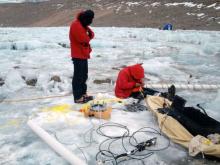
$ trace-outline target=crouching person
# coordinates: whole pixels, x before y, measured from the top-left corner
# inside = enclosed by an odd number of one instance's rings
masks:
[[[134,65],[128,66],[120,70],[120,71],[117,78],[115,89],[115,95],[119,98],[125,98],[132,97],[138,99],[142,99],[148,95],[159,95],[161,96],[170,99],[171,101],[175,94],[175,88],[176,87],[172,86],[168,89],[168,92],[162,93],[150,88],[144,88],[144,81],[143,83],[144,75],[144,69],[141,64],[138,64]]]

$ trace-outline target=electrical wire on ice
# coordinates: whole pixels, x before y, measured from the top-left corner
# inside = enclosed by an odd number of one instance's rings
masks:
[[[57,132],[51,131],[47,131],[50,132],[54,135],[54,136],[57,141],[64,145],[70,145],[68,146],[75,145],[77,148],[82,154],[87,164],[88,162],[88,160],[83,150],[81,150],[89,147],[93,144],[91,143],[96,143],[96,141],[94,141],[93,137],[93,133],[95,129],[94,129],[95,127],[94,122],[93,124],[91,117],[89,120],[92,125],[92,127],[86,131],[83,135],[83,138],[85,143],[89,143],[88,145],[82,146],[77,145],[75,142],[71,141],[70,143],[62,141],[57,135]],[[86,139],[86,137],[89,132],[89,138],[90,138],[88,142]]]
[[[97,128],[96,132],[100,135],[105,137],[108,138],[101,143],[100,143],[99,147],[99,151],[96,155],[96,161],[100,161],[103,163],[111,161],[113,161],[112,164],[116,164],[117,165],[121,163],[122,162],[130,160],[137,160],[142,161],[143,165],[144,164],[143,159],[145,159],[152,155],[156,152],[161,151],[167,149],[170,145],[170,141],[167,137],[167,146],[156,149],[147,149],[149,148],[143,146],[143,142],[139,143],[137,139],[135,137],[136,134],[141,133],[147,133],[153,135],[161,136],[161,137],[165,138],[165,136],[155,129],[150,127],[143,127],[129,135],[130,133],[129,129],[125,126],[121,124],[109,122],[101,125]],[[121,129],[125,129],[123,135],[113,136],[107,134],[103,132],[103,129],[107,127],[117,127]],[[113,143],[118,142],[116,141],[122,140],[121,144],[124,150],[124,153],[120,154],[113,153],[112,148]],[[125,142],[124,142],[127,137],[128,139],[129,145],[135,148],[131,151],[129,151],[125,146]],[[107,158],[104,160],[100,160],[100,156]],[[107,148],[103,150],[103,146],[108,144]],[[140,154],[140,153],[145,151],[149,151],[146,153]],[[124,160],[120,160],[121,158],[125,158]],[[132,139],[135,142],[131,142]],[[157,138],[152,138],[155,139]]]

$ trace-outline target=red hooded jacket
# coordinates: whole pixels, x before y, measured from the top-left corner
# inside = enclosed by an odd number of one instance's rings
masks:
[[[144,71],[143,67],[139,64],[137,64],[135,65],[129,66],[125,68],[124,68],[119,72],[118,77],[116,83],[115,91],[115,95],[120,98],[125,98],[129,97],[136,87],[135,86],[136,83],[142,83],[142,78],[144,78]],[[139,90],[139,87],[138,88]]]
[[[69,35],[71,50],[71,57],[73,58],[84,59],[88,59],[90,58],[90,54],[92,50],[89,43],[91,39],[95,38],[94,37],[94,32],[88,27],[85,28],[83,27],[78,19],[79,13],[76,20],[72,22],[71,27],[70,25]],[[89,36],[90,33],[90,38]]]

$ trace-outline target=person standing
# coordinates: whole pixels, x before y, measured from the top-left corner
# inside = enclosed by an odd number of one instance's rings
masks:
[[[90,45],[90,41],[94,38],[94,33],[90,27],[88,26],[92,24],[94,17],[94,12],[91,10],[84,10],[86,11],[82,11],[77,15],[76,20],[73,21],[70,27],[69,34],[70,43],[71,49],[71,57],[73,62],[74,68],[74,70],[72,82],[72,87],[74,99],[75,104],[76,103],[85,103],[93,99],[93,96],[88,96],[87,93],[87,86],[86,82],[88,78],[88,59],[90,58],[90,54],[92,50]]]

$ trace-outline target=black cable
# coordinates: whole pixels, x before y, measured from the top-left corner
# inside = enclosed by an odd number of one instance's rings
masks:
[[[112,139],[113,138],[120,138],[125,135],[124,133],[122,136],[111,136],[106,134],[102,132],[102,128],[104,128],[108,126],[109,127],[115,127],[125,129],[125,132],[127,137],[129,134],[129,129],[127,128],[128,127],[118,123],[109,122],[110,123],[105,123],[99,126],[96,131],[97,133],[98,134],[105,137]]]
[[[104,140],[101,144],[100,142],[99,148],[99,152],[100,151],[104,150],[102,149],[102,145],[104,145],[107,141],[111,141],[113,139],[108,139]],[[115,154],[108,150],[111,154],[112,155],[118,155],[116,154]],[[107,157],[111,157],[112,156],[106,155]],[[108,149],[110,148],[108,147],[107,147]]]
[[[150,140],[151,141],[153,139],[149,139],[145,142],[144,142],[138,143],[138,141],[135,137],[136,133],[144,132],[153,134],[161,136],[165,138],[159,131],[153,128],[149,127],[143,127],[136,131],[131,135],[129,135],[129,130],[126,126],[116,123],[106,123],[99,126],[96,131],[99,135],[106,137],[108,138],[101,143],[100,142],[99,148],[99,152],[97,153],[96,160],[98,160],[98,155],[101,154],[107,158],[113,161],[114,159],[114,164],[118,165],[120,163],[131,160],[138,160],[143,162],[143,159],[145,159],[152,155],[156,152],[161,151],[167,149],[170,145],[170,140],[166,138],[168,140],[168,144],[164,147],[157,149],[148,149],[146,144],[148,144],[149,143],[145,143]],[[112,127],[112,126],[125,129],[128,130],[121,136],[111,136],[107,135],[102,132],[102,129],[106,127]],[[113,144],[119,140],[123,140],[121,144],[125,152],[120,154],[113,153],[111,149]],[[125,141],[124,143],[125,138],[128,138],[129,145],[133,147],[133,149],[128,150],[125,146]],[[134,140],[136,144],[130,142],[132,138]],[[106,149],[102,149],[104,145],[107,145]],[[148,151],[147,153],[143,154],[144,151]],[[143,130],[145,129],[150,129],[148,130]],[[121,160],[119,159],[124,159],[125,160]]]
[[[92,128],[91,128],[84,133],[83,136],[84,142],[88,143],[90,143],[86,146],[79,147],[81,146],[79,146],[75,143],[74,142],[68,143],[62,141],[58,138],[57,133],[49,130],[48,133],[49,131],[52,135],[53,133],[53,135],[57,141],[64,145],[75,145],[77,148],[82,154],[87,164],[88,161],[86,157],[84,152],[83,152],[82,148],[86,148],[91,146],[91,144],[95,141],[92,141],[93,136],[94,128],[95,127],[92,121],[91,122],[91,118],[90,121],[92,124]],[[86,140],[86,138],[85,138],[88,133],[90,133],[90,141],[88,142]]]
[[[108,122],[100,125],[99,126],[96,130],[97,134],[107,138],[108,139],[106,139],[100,143],[98,152],[96,155],[96,161],[101,161],[101,163],[111,162],[113,165],[117,165],[123,162],[128,161],[135,160],[140,161],[144,164],[143,160],[149,157],[155,153],[156,152],[161,151],[166,149],[170,146],[170,142],[168,138],[168,145],[164,147],[157,149],[151,149],[147,148],[155,144],[153,143],[148,146],[148,140],[150,143],[153,139],[146,139],[146,141],[142,142],[138,142],[137,138],[134,136],[140,133],[148,133],[161,136],[164,137],[159,131],[153,128],[149,127],[143,127],[134,132],[130,135],[130,132],[127,126],[117,123],[112,122]],[[82,149],[83,148],[89,147],[94,142],[93,139],[94,125],[92,121],[90,120],[91,124],[92,122],[92,127],[83,134],[84,138],[84,141],[89,144],[88,146],[80,147],[74,143],[73,142],[69,143],[63,142],[59,139],[56,132],[55,133],[51,131],[54,136],[56,140],[65,145],[74,145],[79,149],[83,156],[86,162],[88,162],[88,161]],[[104,134],[104,129],[108,127],[112,127],[116,128],[123,129],[125,130],[123,134],[123,135],[116,136],[112,136],[105,133]],[[121,145],[123,149],[122,153],[114,153],[112,150],[113,146],[112,145],[118,141],[121,140]],[[133,148],[128,150],[125,146],[125,139],[128,139],[128,144]],[[89,133],[90,139],[91,140],[87,141],[86,142],[86,137]],[[104,160],[99,159],[101,155]],[[105,144],[108,147],[104,147]],[[133,142],[130,141],[133,140]],[[143,152],[148,152],[146,153]]]
[[[124,157],[129,157],[130,156],[126,153],[127,151],[125,153],[121,154],[116,154],[112,152],[110,148],[112,144],[113,143],[118,140],[121,140],[121,138],[109,138],[105,140],[100,144],[99,149],[101,153],[104,153],[101,151],[109,151],[106,153],[110,153],[108,154],[102,154],[104,155],[109,158],[113,156],[112,155],[115,157],[111,159],[113,160],[113,159],[115,160],[115,164],[118,164],[117,160],[118,162],[118,158],[119,159]],[[102,149],[102,145],[108,142],[109,140],[108,148],[107,146],[108,150],[104,150]],[[125,137],[127,138],[127,135],[125,132],[122,137],[122,138],[126,138]],[[131,157],[129,159],[136,159],[135,157]],[[126,160],[124,160],[120,161],[120,163],[127,160],[128,159],[127,158],[126,159]],[[149,157],[149,154],[148,155]]]
[[[107,150],[103,150],[99,151],[96,155],[96,161],[101,160],[99,159],[98,158],[99,154],[107,156],[106,155],[106,154],[103,153],[105,152],[110,153],[111,154],[113,159],[111,160],[114,160],[116,165],[118,164],[116,159],[115,158],[115,157],[112,153]],[[105,163],[107,161],[111,161],[109,160],[106,160],[101,162]]]
[[[118,164],[119,164],[125,161],[127,162],[131,160],[135,160],[132,158],[127,159],[129,158],[125,159],[121,161],[118,162]],[[145,165],[144,160],[141,159],[140,161],[141,161],[143,165]]]
[[[199,104],[197,104],[197,107],[201,109],[206,116],[208,116],[208,114],[207,114],[205,109]]]
[[[153,151],[161,151],[167,149],[170,145],[170,140],[164,136],[157,130],[153,128],[149,127],[143,127],[133,133],[131,136],[135,141],[137,144],[132,144],[131,142],[131,138],[129,139],[129,143],[133,146],[137,145],[138,143],[135,137],[134,138],[135,134],[142,132],[150,133],[162,136],[163,138],[167,139],[168,143],[165,147],[157,149],[152,150],[154,149],[146,149],[146,150],[155,152]],[[149,129],[151,130],[141,131],[144,129]]]
[[[94,141],[93,136],[95,126],[93,122],[92,123],[92,118],[89,118],[89,120],[92,125],[92,127],[83,134],[83,138],[85,143],[89,143],[89,145],[84,147],[80,147],[83,148],[85,148],[91,146],[92,143],[97,141]],[[90,136],[88,137],[90,137],[90,141],[89,142],[86,140],[86,136],[89,132]]]
[[[55,138],[56,138],[57,141],[64,145],[75,145],[77,148],[82,154],[87,164],[88,161],[82,149],[80,148],[82,147],[80,147],[75,143],[74,142],[70,143],[62,142],[58,137],[56,132],[54,133],[53,133]]]

